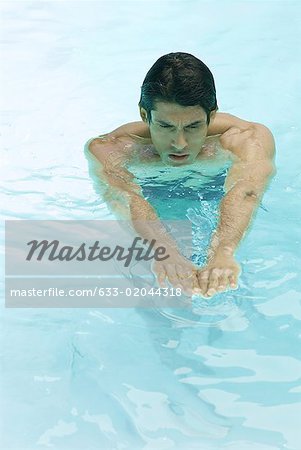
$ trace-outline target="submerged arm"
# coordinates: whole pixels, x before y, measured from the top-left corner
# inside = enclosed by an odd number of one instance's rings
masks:
[[[94,139],[89,145],[89,150],[99,162],[101,166],[97,175],[106,182],[106,189],[104,194],[104,198],[115,214],[120,217],[128,220],[134,229],[141,237],[149,241],[156,240],[154,248],[163,247],[166,249],[166,254],[171,257],[164,261],[155,261],[153,265],[153,270],[157,277],[159,283],[162,287],[166,278],[175,286],[179,286],[188,294],[192,293],[193,281],[197,285],[196,271],[196,267],[182,256],[179,251],[176,243],[168,233],[158,217],[154,209],[150,204],[143,196],[140,187],[134,181],[134,176],[124,166],[125,158],[120,150],[124,143],[116,139],[112,140]]]
[[[236,289],[241,266],[234,260],[234,254],[241,240],[245,234],[258,207],[263,194],[275,170],[273,161],[274,151],[274,138],[267,128],[258,124],[254,124],[253,128],[248,131],[246,139],[240,132],[234,133],[230,141],[232,150],[238,156],[228,174],[225,186],[226,194],[221,203],[219,223],[212,239],[208,252],[208,263],[199,273],[200,287],[205,295],[213,295],[218,291],[223,291],[229,286]]]

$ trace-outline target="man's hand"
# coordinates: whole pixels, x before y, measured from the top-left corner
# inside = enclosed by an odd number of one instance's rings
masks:
[[[197,273],[197,267],[184,257],[178,253],[173,251],[168,251],[169,258],[163,261],[154,261],[152,264],[152,270],[156,276],[160,287],[165,287],[166,280],[175,288],[180,287],[185,295],[190,296],[195,293],[201,293],[201,292],[198,286]]]
[[[198,282],[202,295],[206,297],[211,297],[216,294],[225,291],[230,288],[233,289],[237,289],[238,279],[241,270],[240,266],[235,260],[233,255],[221,254],[217,254],[210,260],[206,266],[199,270],[197,274]]]

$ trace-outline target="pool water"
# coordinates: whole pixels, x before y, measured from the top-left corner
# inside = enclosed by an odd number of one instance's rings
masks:
[[[138,120],[139,88],[147,70],[160,55],[173,51],[186,51],[200,57],[212,70],[215,76],[220,110],[267,125],[273,132],[277,146],[277,174],[264,197],[251,229],[237,252],[242,269],[239,289],[207,299],[193,298],[192,309],[5,309],[3,300],[1,311],[1,449],[97,449],[300,450],[301,380],[301,362],[300,207],[301,183],[299,106],[300,102],[299,55],[296,50],[300,25],[300,2],[269,1],[213,2],[192,0],[186,1],[54,2],[23,1],[2,2],[2,53],[6,62],[0,73],[6,89],[2,92],[2,219],[91,219],[104,220],[114,218],[90,178],[84,146],[88,139],[111,130],[123,123]],[[227,169],[227,165],[218,174],[202,174],[200,190],[200,168],[191,168],[177,179],[169,169],[142,169],[135,175],[145,195],[163,218],[187,218],[193,226],[196,263],[202,264],[207,242],[215,225]]]

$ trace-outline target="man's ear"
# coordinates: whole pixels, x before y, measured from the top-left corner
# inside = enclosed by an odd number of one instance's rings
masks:
[[[148,123],[147,116],[147,112],[143,107],[139,107],[140,113],[141,118],[143,122]]]
[[[210,117],[210,122],[214,119],[216,115],[217,109],[216,109],[212,111],[211,110]]]

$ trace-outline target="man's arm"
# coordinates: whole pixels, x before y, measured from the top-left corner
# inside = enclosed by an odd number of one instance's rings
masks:
[[[235,129],[226,131],[227,137],[221,139],[222,145],[234,153],[235,161],[228,174],[225,185],[226,194],[221,203],[219,223],[213,237],[209,248],[207,265],[198,273],[199,284],[204,295],[210,296],[229,288],[236,288],[240,271],[240,267],[234,258],[234,254],[250,223],[253,216],[259,205],[260,201],[269,181],[275,172],[273,160],[275,148],[273,136],[267,128],[259,124],[252,124],[249,128],[243,131]]]
[[[153,207],[145,199],[142,194],[140,187],[133,181],[134,177],[124,166],[126,155],[123,155],[124,140],[105,136],[103,137],[94,139],[89,143],[88,148],[91,154],[97,159],[100,164],[98,171],[98,175],[106,184],[106,190],[104,194],[104,198],[111,208],[119,217],[126,218],[131,224],[134,230],[142,237],[150,241],[154,239],[156,242],[155,247],[164,247],[167,253],[170,257],[164,261],[155,261],[153,265],[153,270],[157,277],[159,283],[162,287],[166,279],[173,285],[181,287],[187,294],[191,294],[193,286],[197,287],[197,268],[189,261],[181,255],[177,247],[176,243],[166,231],[164,226],[160,221]]]

